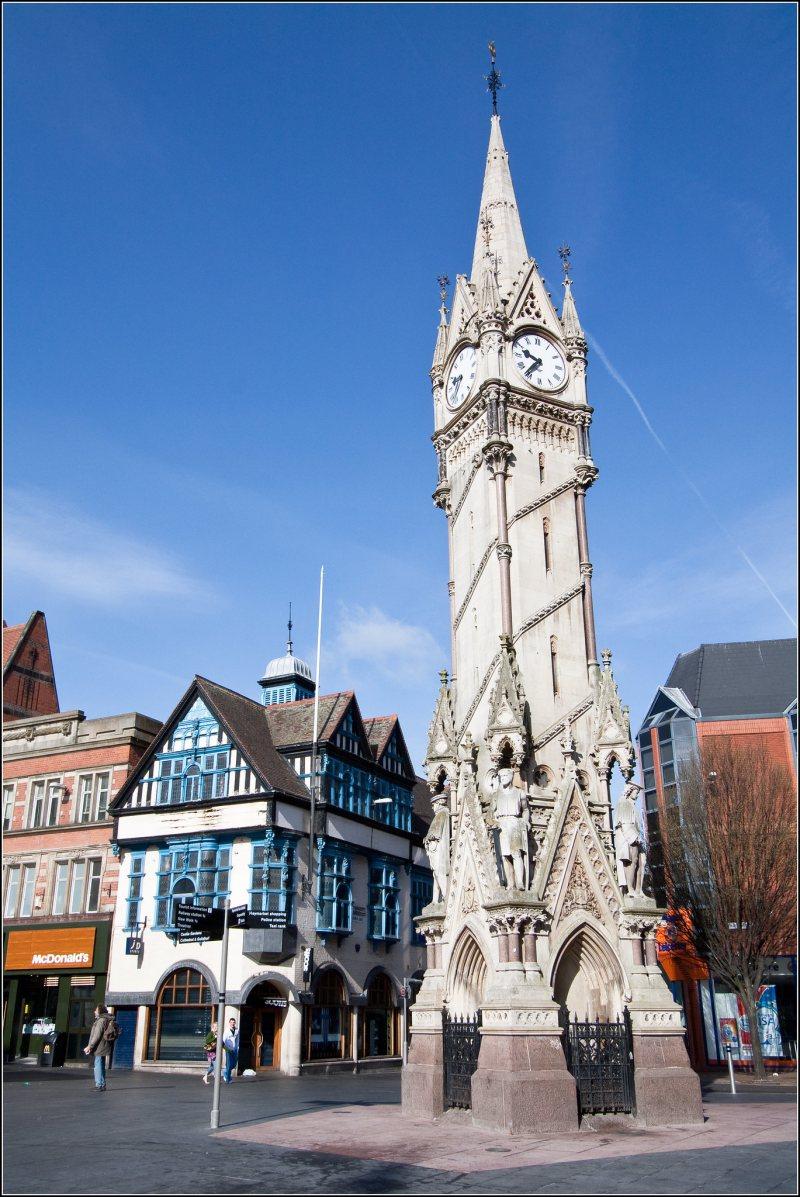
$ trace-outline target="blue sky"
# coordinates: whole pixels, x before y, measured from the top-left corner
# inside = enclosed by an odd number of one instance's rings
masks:
[[[489,127],[486,41],[497,42],[504,132],[528,245],[557,295],[558,244],[570,241],[577,308],[596,345],[641,404],[668,453],[660,449],[627,393],[593,351],[589,374],[594,456],[601,474],[588,499],[599,639],[614,650],[617,676],[636,725],[677,654],[705,641],[793,636],[795,557],[795,10],[793,5],[12,5],[5,6],[5,619],[18,623],[38,606],[48,615],[62,706],[95,715],[135,709],[163,718],[195,672],[254,695],[264,662],[282,649],[288,600],[294,603],[296,648],[313,660],[318,566],[328,575],[322,689],[356,688],[364,715],[398,711],[418,766],[448,641],[446,526],[429,499],[435,483],[429,374],[437,314],[436,275],[469,271]]]

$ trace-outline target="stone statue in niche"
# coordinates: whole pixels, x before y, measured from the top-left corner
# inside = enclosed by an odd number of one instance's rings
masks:
[[[614,818],[615,846],[618,882],[623,891],[630,895],[642,895],[646,861],[645,846],[638,813],[636,800],[641,787],[629,780],[617,805]]]
[[[499,832],[499,846],[501,861],[501,872],[507,887],[527,891],[530,871],[528,834],[528,809],[527,794],[519,787],[514,785],[514,769],[505,765],[496,769],[490,769],[487,775],[486,788],[493,801],[493,817]]]
[[[424,846],[430,862],[433,875],[433,903],[443,902],[447,888],[450,865],[450,807],[448,790],[446,786],[443,791],[432,796],[434,815],[424,840]]]

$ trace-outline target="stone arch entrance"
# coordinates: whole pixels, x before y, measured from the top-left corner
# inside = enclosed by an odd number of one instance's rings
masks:
[[[447,1007],[452,1016],[463,1019],[475,1017],[482,1006],[486,986],[488,970],[487,961],[483,951],[473,934],[467,929],[462,934],[453,952],[448,972],[447,995]]]
[[[247,1004],[242,1006],[240,1012],[240,1043],[239,1070],[252,1069],[257,1072],[264,1070],[278,1069],[280,1065],[281,1039],[284,1019],[289,1001],[271,981],[264,980],[253,987],[247,995]]]
[[[572,1016],[585,1021],[614,1020],[623,1013],[624,978],[618,962],[599,934],[586,924],[578,928],[561,949],[554,968],[552,984],[555,1000]]]

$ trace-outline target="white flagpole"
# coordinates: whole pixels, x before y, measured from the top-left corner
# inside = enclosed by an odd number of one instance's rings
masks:
[[[314,890],[315,858],[315,823],[318,786],[318,741],[319,719],[320,677],[321,643],[324,580],[324,565],[320,571],[317,644],[315,680],[315,691],[313,720],[310,822],[309,827],[309,890],[313,901],[315,901]]]

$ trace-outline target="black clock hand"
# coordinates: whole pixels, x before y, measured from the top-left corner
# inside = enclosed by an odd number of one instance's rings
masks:
[[[451,386],[451,392],[457,394],[460,388],[461,383],[464,375],[460,375],[455,377],[452,381]]]
[[[534,358],[531,365],[524,373],[524,377],[530,378],[531,374],[537,370],[542,364],[542,359]]]

